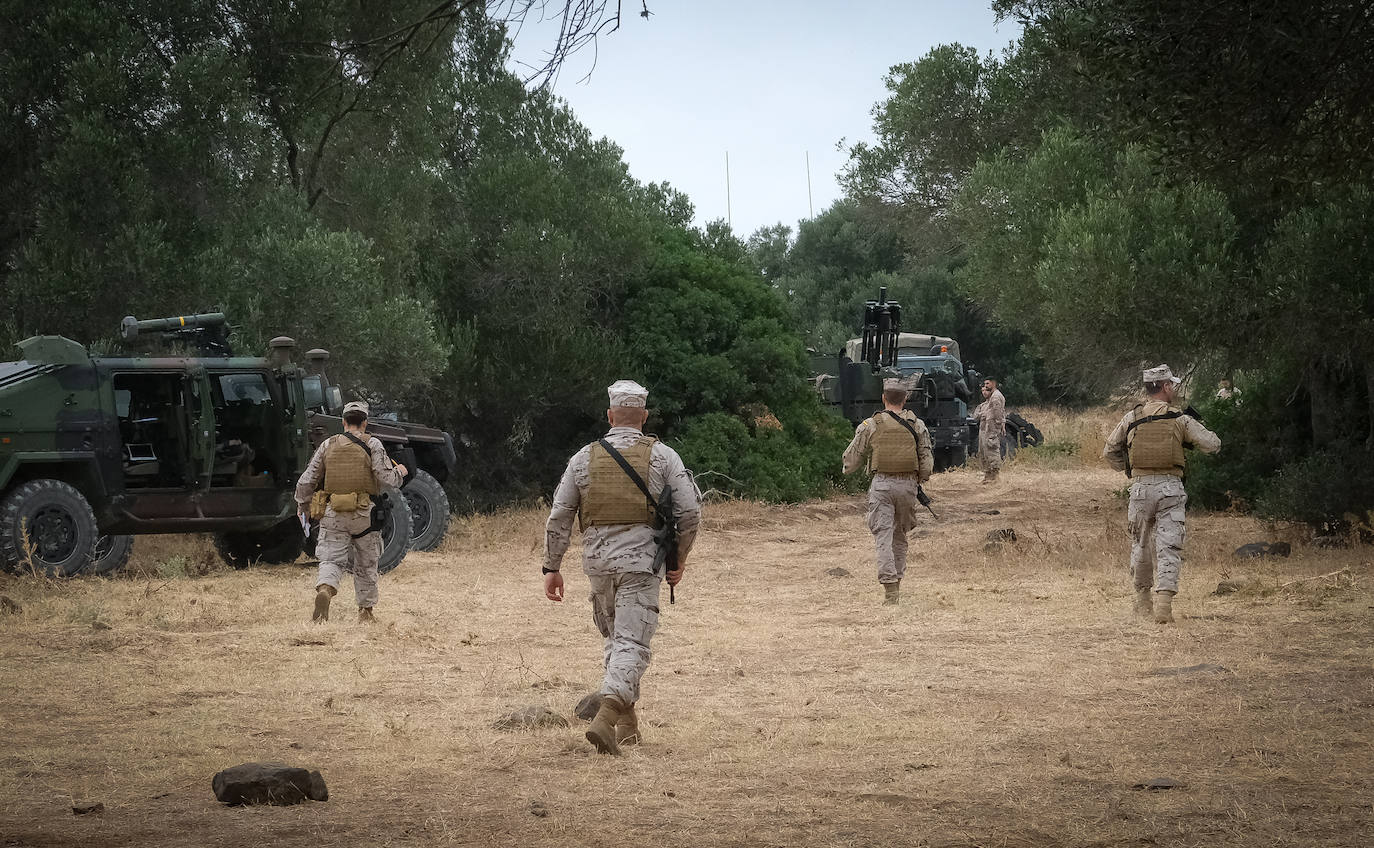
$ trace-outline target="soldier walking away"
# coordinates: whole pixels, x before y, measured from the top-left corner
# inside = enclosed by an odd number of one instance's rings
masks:
[[[1195,448],[1206,453],[1216,453],[1222,445],[1218,436],[1204,427],[1193,412],[1172,406],[1180,379],[1174,376],[1168,365],[1160,365],[1142,372],[1147,399],[1126,414],[1107,439],[1102,455],[1114,469],[1123,470],[1131,480],[1128,519],[1131,542],[1131,566],[1136,594],[1135,613],[1146,617],[1153,613],[1155,623],[1173,623],[1172,600],[1178,590],[1184,540],[1186,495],[1183,483],[1186,448]]]
[[[995,482],[1000,470],[1002,455],[1002,440],[1005,429],[1005,398],[998,388],[998,382],[993,379],[986,379],[981,386],[982,401],[975,410],[974,417],[979,422],[979,453],[984,471],[983,484]]]
[[[905,575],[909,532],[914,528],[920,484],[928,480],[934,471],[932,441],[925,424],[910,410],[904,408],[910,391],[902,379],[888,378],[883,383],[883,410],[859,424],[851,442],[843,454],[843,473],[852,473],[865,466],[873,475],[868,497],[867,524],[875,539],[879,583],[884,587],[884,604],[894,605],[899,602],[901,581]]]
[[[342,413],[345,433],[328,438],[317,449],[297,484],[295,495],[303,522],[306,515],[320,520],[317,550],[319,565],[312,621],[328,621],[330,604],[336,593],[351,550],[354,585],[359,622],[374,622],[373,609],[378,599],[378,563],[382,547],[381,534],[372,529],[373,498],[385,488],[398,489],[407,470],[404,465],[392,462],[379,439],[366,435],[368,404],[356,401],[346,404]]]
[[[604,676],[601,705],[585,736],[601,753],[619,754],[621,745],[637,744],[641,739],[635,705],[640,695],[640,681],[651,660],[650,641],[658,625],[661,580],[675,587],[682,578],[700,520],[700,494],[677,452],[641,431],[647,419],[647,390],[633,381],[621,380],[610,386],[607,436],[585,447],[572,457],[555,493],[546,528],[546,549],[543,567],[545,596],[551,601],[562,602],[565,584],[559,569],[570,540],[575,515],[583,532],[583,567],[590,580],[593,619],[603,639]],[[656,503],[670,496],[677,529],[677,566],[661,575],[657,572]]]

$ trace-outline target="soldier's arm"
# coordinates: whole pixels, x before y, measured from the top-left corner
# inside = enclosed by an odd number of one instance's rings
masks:
[[[858,470],[864,465],[870,442],[872,426],[869,419],[863,422],[857,427],[853,438],[843,454],[843,473],[852,473]]]
[[[1220,437],[1206,428],[1201,422],[1189,415],[1183,415],[1182,419],[1187,439],[1193,448],[1209,454],[1219,452],[1221,445]]]
[[[570,542],[574,520],[577,515],[581,494],[576,482],[579,467],[585,467],[589,453],[584,450],[575,455],[570,461],[555,491],[551,511],[546,523],[546,548],[543,568],[558,570]]]
[[[1127,428],[1134,414],[1129,411],[1109,435],[1104,446],[1103,457],[1114,470],[1125,471],[1127,466],[1127,453],[1126,436]]]
[[[923,422],[918,422],[918,480],[923,483],[928,481],[932,475],[934,466],[933,443],[928,429]]]
[[[1000,431],[1004,430],[1006,414],[1005,409],[1005,398],[998,392],[994,392],[991,402],[990,413],[991,422],[996,430]]]
[[[402,478],[391,459],[386,453],[384,445],[377,438],[371,437],[368,443],[371,450],[371,463],[373,474],[381,488],[400,488]]]
[[[668,453],[663,473],[666,484],[671,487],[673,494],[673,512],[677,521],[678,535],[678,552],[679,560],[684,560],[694,544],[701,518],[701,497],[695,482],[677,453],[673,451]]]
[[[313,495],[320,485],[323,477],[323,456],[327,439],[314,453],[305,470],[299,479],[295,491],[295,499],[301,512],[307,510]]]

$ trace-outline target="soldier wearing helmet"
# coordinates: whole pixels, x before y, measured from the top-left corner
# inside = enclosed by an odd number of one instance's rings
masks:
[[[1131,480],[1128,519],[1131,542],[1131,566],[1136,594],[1135,613],[1145,616],[1153,615],[1156,623],[1173,623],[1172,600],[1178,590],[1184,540],[1186,495],[1183,483],[1187,447],[1215,454],[1221,447],[1220,439],[1189,412],[1172,405],[1181,380],[1164,364],[1142,372],[1146,400],[1127,412],[1108,438],[1102,454],[1113,468],[1124,471]]]

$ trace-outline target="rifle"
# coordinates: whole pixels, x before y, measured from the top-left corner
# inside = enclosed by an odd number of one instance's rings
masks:
[[[665,567],[665,572],[678,570],[678,527],[673,511],[673,490],[666,482],[657,500],[650,492],[646,483],[620,453],[603,438],[598,440],[603,449],[611,456],[642,492],[655,512],[655,526],[653,536],[657,545],[654,562],[654,573],[657,574],[660,567]],[[675,587],[670,584],[670,604],[675,604]]]
[[[917,501],[928,510],[932,516],[938,520],[938,516],[933,510],[931,506],[932,500],[924,491],[921,485],[918,482],[917,493]]]

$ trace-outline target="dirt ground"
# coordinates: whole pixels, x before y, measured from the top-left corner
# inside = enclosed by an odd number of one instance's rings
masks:
[[[902,606],[883,607],[858,496],[783,508],[735,502],[711,505],[676,606],[666,604],[640,706],[647,742],[618,759],[593,754],[572,707],[599,683],[600,651],[576,558],[567,559],[570,600],[558,606],[541,598],[542,513],[527,511],[457,521],[440,553],[414,555],[384,580],[376,627],[355,623],[346,586],[327,626],[309,625],[313,570],[298,566],[204,573],[203,541],[141,539],[135,576],[58,582],[3,576],[0,591],[23,607],[0,617],[0,846],[226,845],[345,846],[495,845],[1368,846],[1374,838],[1374,599],[1370,548],[1324,551],[1297,544],[1289,560],[1236,561],[1232,548],[1276,533],[1251,519],[1223,514],[1192,514],[1176,627],[1131,618],[1122,477],[1109,471],[1017,462],[996,486],[984,487],[970,470],[938,475],[929,488],[940,516],[917,527]],[[224,808],[209,785],[216,770],[259,759],[322,769],[332,798],[291,808]],[[544,705],[570,719],[570,729],[493,731],[492,721],[523,705]],[[986,533],[1010,526],[1019,541],[985,551]],[[1166,792],[1132,788],[1155,777],[1184,784]],[[72,803],[100,801],[104,813],[74,816]],[[1246,581],[1237,593],[1212,595],[1221,579]]]

